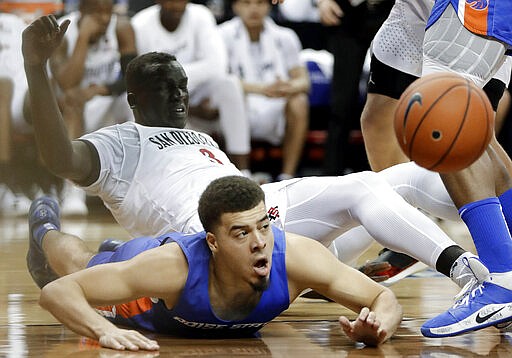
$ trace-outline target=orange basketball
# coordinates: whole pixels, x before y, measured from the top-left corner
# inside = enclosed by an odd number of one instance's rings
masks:
[[[437,73],[422,77],[411,84],[401,96],[395,114],[394,128],[398,141],[405,154],[419,165],[427,169],[439,172],[451,172],[464,169],[480,157],[489,143],[494,129],[494,113],[486,94],[472,82],[458,75],[449,73]]]

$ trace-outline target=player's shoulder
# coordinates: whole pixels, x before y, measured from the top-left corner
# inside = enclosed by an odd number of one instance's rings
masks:
[[[300,50],[302,49],[302,46],[299,38],[296,32],[292,29],[281,26],[277,26],[276,30],[280,40],[281,44],[291,46]]]
[[[214,18],[214,17],[210,9],[204,5],[200,4],[190,3],[189,1],[186,8],[186,12],[192,13],[197,16],[201,16],[209,18]]]
[[[154,21],[154,17],[158,17],[159,11],[159,5],[153,5],[141,10],[134,15],[131,19],[131,21],[133,25],[144,24],[147,22]]]
[[[231,33],[235,31],[239,28],[240,20],[236,17],[222,23],[218,25],[218,28],[222,31],[227,33]]]

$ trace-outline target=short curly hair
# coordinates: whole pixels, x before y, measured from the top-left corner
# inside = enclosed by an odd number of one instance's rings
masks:
[[[249,210],[255,207],[265,199],[265,194],[259,185],[251,179],[241,176],[227,176],[216,179],[209,184],[199,199],[198,211],[200,219],[204,229],[208,232],[212,232],[215,227],[220,224],[220,219],[222,214],[240,212]]]

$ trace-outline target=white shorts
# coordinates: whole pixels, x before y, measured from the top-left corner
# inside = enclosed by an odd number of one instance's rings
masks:
[[[133,113],[130,108],[126,97],[126,93],[116,96],[96,96],[86,103],[84,111],[84,130],[86,133],[90,133],[101,128],[112,125],[134,120]]]
[[[250,125],[251,138],[264,141],[276,145],[282,144],[286,124],[285,113],[286,99],[278,98],[270,98],[260,95],[247,95],[247,107]]]
[[[464,28],[452,6],[448,6],[439,19],[426,30],[423,49],[424,53],[423,75],[445,71],[457,73],[473,81],[477,86],[482,87],[496,74],[501,66],[508,66],[499,74],[505,78],[504,82],[508,84],[510,77],[510,59],[507,60],[505,44],[495,40],[476,35]]]

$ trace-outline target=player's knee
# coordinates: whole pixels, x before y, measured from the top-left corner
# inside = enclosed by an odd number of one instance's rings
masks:
[[[303,93],[299,93],[288,98],[285,109],[287,118],[297,121],[304,121],[306,124],[309,119],[309,100],[307,94]]]

